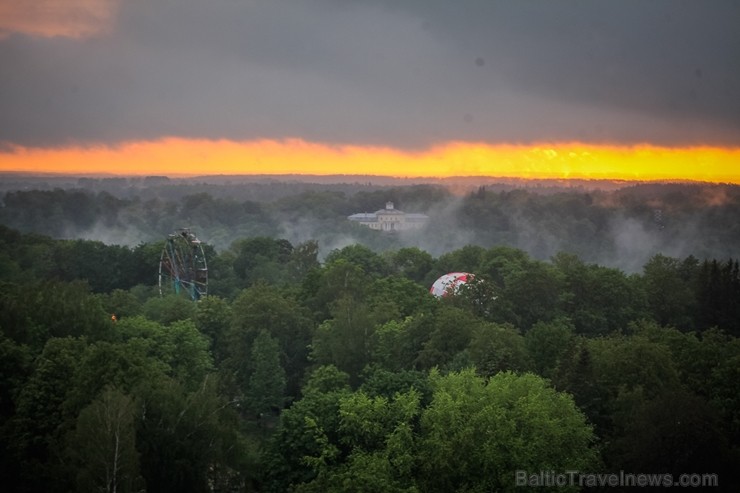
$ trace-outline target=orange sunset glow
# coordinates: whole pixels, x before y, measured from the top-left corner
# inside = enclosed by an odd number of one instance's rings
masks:
[[[740,149],[710,147],[670,148],[651,146],[619,147],[567,143],[532,145],[494,145],[452,142],[421,151],[407,151],[382,147],[345,146],[314,143],[298,140],[267,140],[240,142],[221,140],[191,140],[171,138],[155,141],[125,143],[117,146],[75,147],[56,149],[13,147],[0,153],[0,171],[81,174],[153,175],[307,174],[326,175],[333,174],[417,177],[482,176],[535,179],[609,179],[642,181],[657,180],[688,180],[712,182],[740,183]]]
[[[45,37],[60,37],[83,38],[101,34],[110,28],[114,20],[118,5],[118,0],[68,0],[64,1],[52,0],[34,0],[33,2],[13,1],[0,2],[0,38],[16,32]]]

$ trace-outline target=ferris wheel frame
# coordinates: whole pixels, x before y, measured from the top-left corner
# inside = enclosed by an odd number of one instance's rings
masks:
[[[186,294],[191,300],[196,301],[207,295],[208,281],[208,271],[206,259],[201,242],[190,228],[181,228],[168,235],[160,257],[158,281],[160,296],[170,293],[179,295]]]

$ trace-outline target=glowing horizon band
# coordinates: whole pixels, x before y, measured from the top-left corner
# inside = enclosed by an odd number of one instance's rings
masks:
[[[649,181],[658,180],[685,180],[734,183],[740,183],[740,147],[680,147],[597,145],[578,143],[547,143],[524,145],[448,142],[418,151],[355,145],[336,145],[310,142],[299,139],[243,141],[167,138],[154,141],[129,142],[112,146],[78,146],[59,148],[40,148],[7,146],[0,151],[0,172],[136,175],[257,175],[261,174],[366,175],[413,177],[488,176],[506,178],[545,179],[603,179]]]

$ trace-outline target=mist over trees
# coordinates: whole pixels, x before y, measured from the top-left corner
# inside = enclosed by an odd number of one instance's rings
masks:
[[[619,184],[598,182],[591,187],[566,188],[557,182],[519,183],[487,183],[477,187],[468,181],[406,185],[390,181],[342,183],[281,182],[273,180],[242,182],[224,179],[180,180],[151,177],[144,179],[109,178],[62,181],[12,181],[4,185],[0,223],[23,232],[33,232],[56,238],[89,239],[132,247],[161,240],[176,227],[192,227],[201,239],[220,251],[228,250],[237,239],[262,236],[284,238],[294,244],[317,240],[321,260],[332,250],[356,243],[364,244],[377,252],[415,246],[435,256],[472,244],[487,248],[501,244],[520,249],[540,260],[547,260],[561,251],[575,254],[585,261],[637,273],[655,253],[669,256],[725,259],[737,257],[740,231],[736,218],[740,216],[740,186],[697,184]],[[390,200],[400,211],[425,213],[432,218],[427,229],[379,235],[345,219],[355,212],[372,212],[383,207]]]
[[[459,196],[437,186],[334,190],[307,190],[262,201],[243,201],[200,191],[158,199],[77,189],[18,191],[4,195],[0,233],[0,474],[9,492],[86,491],[297,491],[517,491],[515,471],[553,471],[717,474],[722,492],[740,488],[735,470],[740,458],[740,270],[735,249],[737,192],[733,187],[647,185],[620,190],[564,191],[475,189]],[[165,235],[190,217],[203,241],[209,268],[209,295],[196,302],[166,291],[161,297],[155,280]],[[411,235],[386,235],[343,221],[345,214],[382,207],[385,200],[394,200],[402,210],[425,212],[457,230],[435,226]],[[656,247],[639,267],[626,269],[594,262],[593,257],[620,252],[611,226],[620,220],[653,241],[645,251],[633,245],[631,262]],[[434,298],[428,288],[439,275],[456,270],[476,274],[456,295]],[[127,244],[81,238],[102,224],[114,231],[141,226],[142,239]],[[522,224],[540,227],[544,246],[524,250],[515,243],[529,237]],[[286,227],[304,222],[306,235],[287,236]],[[83,200],[89,211],[74,219],[74,200]],[[698,248],[675,256],[667,246],[683,241],[681,248]],[[418,247],[437,236],[439,251]],[[322,236],[310,237],[313,227],[326,228]],[[572,241],[573,248],[548,251]],[[471,236],[456,238],[467,227]]]

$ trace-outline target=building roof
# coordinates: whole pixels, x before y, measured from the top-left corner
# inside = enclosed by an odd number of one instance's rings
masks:
[[[377,220],[377,217],[375,213],[356,213],[349,216],[348,217],[349,220],[358,221],[372,221]]]
[[[356,213],[348,216],[348,219],[352,221],[367,222],[375,222],[379,221],[379,216],[387,216],[391,215],[398,216],[404,216],[404,218],[407,222],[420,223],[428,220],[430,218],[427,215],[418,213],[406,213],[400,210],[395,209],[392,202],[387,202],[385,209],[380,209],[372,213],[364,212],[366,213]]]
[[[430,218],[427,215],[418,213],[406,213],[405,217],[407,221],[415,222],[419,222],[428,220]]]

